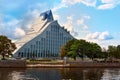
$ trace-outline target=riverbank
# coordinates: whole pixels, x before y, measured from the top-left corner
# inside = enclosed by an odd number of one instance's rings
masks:
[[[117,63],[113,62],[115,63],[111,62],[110,63],[104,62],[78,62],[74,61],[70,62],[71,61],[64,62],[60,62],[56,63],[58,62],[52,63],[49,62],[41,63],[36,62],[38,63],[28,63],[24,60],[1,60],[0,63],[0,68],[120,68],[120,63]]]
[[[120,68],[120,63],[105,63],[91,62],[71,62],[73,63],[59,64],[27,64],[26,68],[27,67],[28,68]]]
[[[24,60],[0,60],[0,68],[25,68],[26,66],[26,61]]]

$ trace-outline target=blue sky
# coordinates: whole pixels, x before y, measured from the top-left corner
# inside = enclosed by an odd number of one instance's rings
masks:
[[[75,38],[79,39],[83,39],[94,42],[98,43],[102,47],[106,47],[109,45],[115,45],[115,46],[120,44],[120,26],[119,28],[120,22],[120,0],[28,0],[0,0],[0,34],[8,36],[8,37],[14,41],[19,39],[25,35],[26,33],[31,27],[35,19],[39,17],[40,13],[51,9],[53,13],[54,18],[58,21],[61,26],[65,26],[65,28],[67,28]]]

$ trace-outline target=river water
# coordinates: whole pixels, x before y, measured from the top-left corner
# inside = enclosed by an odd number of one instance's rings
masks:
[[[120,69],[118,68],[25,68],[27,69],[21,68],[0,68],[0,80],[120,80]]]

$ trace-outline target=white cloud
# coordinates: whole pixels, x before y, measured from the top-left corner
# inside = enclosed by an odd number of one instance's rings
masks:
[[[20,24],[21,24],[21,28],[26,31],[29,31],[31,29],[33,22],[41,15],[39,14],[49,9],[49,5],[48,7],[47,3],[38,3],[36,4],[31,5],[28,7],[28,11],[27,11],[25,15],[24,13],[22,20]]]
[[[71,4],[75,4],[81,2],[81,0],[62,0],[62,3]]]
[[[85,21],[91,18],[90,16],[86,15],[84,16],[82,16],[82,18],[77,20],[77,24],[78,26],[82,26],[84,29],[88,29],[88,27],[85,23]]]
[[[40,14],[39,10],[35,9],[33,10],[29,10],[23,17],[20,23],[19,23],[22,29],[26,30],[27,31],[31,29],[29,28],[31,28],[34,21],[34,20],[38,18]]]
[[[115,8],[116,6],[120,4],[120,0],[101,0],[102,4],[98,6],[99,7],[97,8],[102,10]]]
[[[59,9],[63,8],[68,7],[65,3],[62,3],[58,4],[58,5],[53,7],[52,10],[54,12],[58,10]]]
[[[57,10],[62,8],[66,8],[70,5],[75,5],[73,4],[81,3],[87,6],[95,7],[96,5],[96,0],[62,0],[60,4],[54,6],[52,9],[53,12],[57,11]]]
[[[110,32],[106,31],[103,31],[105,32],[100,32],[90,33],[86,35],[86,39],[89,40],[109,40],[114,38],[108,33]]]
[[[2,14],[0,14],[0,18],[1,16],[0,21],[0,31],[3,25],[2,20]]]
[[[105,47],[106,48],[110,45],[118,45],[120,41],[115,39],[114,38],[111,34],[110,36],[110,33],[107,31],[103,31],[105,32],[97,32],[91,33],[89,32],[86,36],[86,37],[82,39],[84,39],[91,42],[98,43],[102,48]]]
[[[18,24],[19,22],[19,20],[15,19],[12,20],[5,25],[8,26],[6,25],[10,26],[13,26]]]
[[[81,0],[81,3],[86,4],[84,5],[95,7],[96,5],[96,0]]]
[[[90,19],[91,17],[87,15],[83,16],[85,19]]]
[[[109,3],[107,4],[111,3],[116,4],[118,2],[120,2],[120,0],[101,0],[102,3]]]
[[[67,18],[67,22],[64,24],[63,24],[66,29],[71,32],[72,32],[73,28],[73,26],[72,19],[73,21],[72,16],[68,16]]]
[[[4,15],[6,16],[2,15],[6,18],[9,18],[10,20],[6,22],[2,21],[2,19],[0,19],[0,34],[8,36],[10,39],[14,40],[20,38],[24,35],[26,31],[24,30],[29,30],[30,29],[32,25],[34,20],[39,17],[39,12],[35,9],[36,10],[28,11],[25,15],[24,14],[22,19],[16,19],[8,15]]]
[[[76,25],[77,27],[80,27],[75,29],[77,29],[76,31],[74,30],[75,28],[73,27],[73,16],[69,16],[67,17],[67,21],[63,24],[68,31],[70,31],[71,34],[75,37],[79,39],[81,34],[82,33],[82,35],[87,33],[86,32],[90,31],[88,30],[88,27],[87,24],[85,23],[86,19],[90,19],[91,17],[90,16],[82,16],[82,18],[77,20],[75,20],[76,21],[76,23],[74,23],[74,26]],[[84,31],[84,32],[81,32],[81,31]],[[80,28],[80,31],[79,31]],[[79,32],[79,33],[78,33]],[[78,37],[79,36],[79,37]]]
[[[26,13],[22,15],[20,19],[16,19],[15,17],[10,15],[11,14],[5,15],[0,13],[0,18],[1,16],[0,21],[0,34],[8,36],[10,39],[15,40],[22,37],[27,31],[29,31],[32,26],[33,23],[35,19],[39,17],[40,13],[43,12],[43,11],[48,9],[48,7],[46,3],[39,3],[35,4],[32,4],[28,6],[29,5],[26,5],[25,10],[29,10],[27,11],[26,12]],[[0,3],[0,5],[2,5],[3,9],[8,9],[8,8],[4,6],[3,3],[9,3],[7,2],[9,1],[5,1],[2,3]],[[19,6],[23,7],[19,4],[24,4],[23,3],[23,0],[22,3],[15,3],[20,5],[16,7],[18,8]],[[2,21],[2,19],[6,19],[9,21]],[[11,8],[9,9],[10,11],[11,9]],[[13,6],[15,6],[14,4]],[[10,7],[12,7],[11,5]],[[20,33],[21,31],[21,35]]]
[[[101,0],[102,3],[110,3],[114,0]]]
[[[81,19],[77,20],[77,25],[81,25],[84,24],[84,19]]]
[[[108,31],[104,31],[106,32],[102,32],[99,36],[99,39],[102,40],[106,40],[113,39],[113,38],[109,33]]]
[[[100,33],[101,32],[94,32],[96,33],[91,33],[87,34],[86,39],[97,39],[99,37]]]
[[[106,9],[110,9],[114,8],[114,4],[105,4],[101,5],[97,8],[102,10]]]
[[[16,27],[15,32],[14,34],[16,38],[19,38],[24,36],[25,35],[25,31],[22,29],[18,27]]]
[[[95,7],[96,5],[96,0],[62,0],[62,3],[69,4],[74,5],[72,4],[81,3],[87,5],[85,6],[90,6]]]
[[[73,17],[72,16],[68,16],[67,18],[67,22],[66,22],[63,24],[65,29],[68,29],[66,30],[70,31],[70,33],[74,36],[78,36],[78,33],[74,31],[73,26]]]
[[[1,35],[5,35],[12,39],[15,38],[13,34],[14,34],[14,29],[17,24],[18,26],[19,20],[15,19],[10,20],[12,21],[4,22],[2,21],[0,25],[1,26],[0,29],[0,33]]]
[[[77,25],[81,27],[83,29],[88,29],[88,27],[85,23],[85,19],[78,19],[77,21]]]
[[[54,11],[58,11],[56,10],[67,7],[71,5],[73,5],[79,3],[80,5],[80,3],[85,5],[88,6],[94,7],[101,10],[110,9],[114,8],[118,5],[120,4],[120,0],[100,0],[101,2],[102,3],[98,6],[96,6],[96,4],[98,0],[62,0],[61,3],[60,3],[56,6],[54,6],[52,10]]]
[[[56,14],[53,14],[55,20],[59,20],[60,18],[60,16]]]

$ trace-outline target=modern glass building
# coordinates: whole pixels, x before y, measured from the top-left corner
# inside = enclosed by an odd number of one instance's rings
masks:
[[[73,38],[67,30],[62,27],[58,24],[57,20],[54,20],[51,10],[48,11],[41,14],[40,15],[40,16],[34,23],[31,29],[23,38],[16,42],[17,48],[14,53],[15,58],[16,57],[31,58],[48,58],[57,57],[59,56],[60,48],[64,45],[65,45],[66,42],[72,39],[73,39]]]

